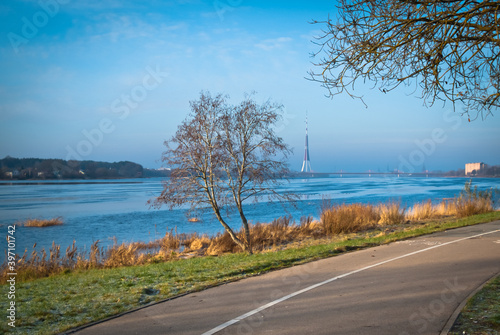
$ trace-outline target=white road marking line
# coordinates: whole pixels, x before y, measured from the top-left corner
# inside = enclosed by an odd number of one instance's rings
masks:
[[[403,255],[390,259],[343,274],[313,285],[292,293],[255,309],[237,317],[210,330],[201,335],[212,335],[232,325],[266,309],[291,298],[319,287],[334,281],[381,265],[404,258],[426,251],[462,241],[498,232],[500,232],[500,229],[479,234],[439,244],[420,250]]]

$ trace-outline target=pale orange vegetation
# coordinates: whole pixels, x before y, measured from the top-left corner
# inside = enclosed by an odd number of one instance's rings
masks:
[[[58,218],[48,219],[29,219],[24,222],[18,223],[16,224],[20,226],[31,227],[45,227],[58,225],[62,225],[63,221],[61,217],[56,217]]]

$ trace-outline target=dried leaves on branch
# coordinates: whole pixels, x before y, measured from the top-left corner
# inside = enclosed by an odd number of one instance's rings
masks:
[[[437,101],[451,101],[456,109],[456,103],[463,103],[464,111],[470,118],[485,117],[500,108],[500,1],[449,0],[445,1],[353,0],[339,0],[337,21],[312,22],[324,26],[322,35],[316,39],[320,49],[314,56],[318,59],[314,64],[321,69],[310,73],[312,80],[321,82],[329,91],[330,97],[346,91],[350,96],[360,98],[353,93],[355,83],[369,81],[385,93],[403,84],[412,85],[420,91],[426,105],[432,105]]]
[[[158,207],[165,203],[172,208],[190,203],[192,209],[207,207],[211,208],[218,220],[224,227],[234,242],[244,250],[251,252],[250,234],[249,225],[243,207],[244,201],[257,200],[263,196],[283,200],[292,200],[294,195],[277,193],[274,188],[285,177],[287,170],[286,160],[291,151],[281,138],[274,133],[274,125],[281,119],[282,106],[269,102],[259,105],[249,96],[239,104],[234,106],[227,103],[227,97],[219,94],[213,97],[208,93],[201,93],[199,100],[191,102],[191,113],[178,128],[176,133],[170,140],[165,142],[167,149],[164,153],[163,160],[173,170],[170,178],[165,181],[163,192],[152,204]],[[226,221],[223,211],[228,208],[235,209],[241,221],[244,236],[238,236]]]

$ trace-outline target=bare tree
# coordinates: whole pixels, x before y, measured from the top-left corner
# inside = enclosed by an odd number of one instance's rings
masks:
[[[363,98],[353,94],[354,84],[359,81],[372,81],[384,94],[402,84],[413,85],[421,90],[421,97],[426,105],[432,105],[437,101],[451,101],[455,109],[457,101],[463,103],[468,118],[486,117],[500,106],[500,1],[446,0],[422,0],[418,1],[382,0],[340,0],[338,7],[338,22],[330,20],[312,23],[326,25],[321,36],[316,37],[320,50],[312,56],[320,58],[314,64],[322,69],[318,72],[310,71],[311,79],[322,83],[329,91],[330,97],[345,91],[352,97]]]
[[[153,201],[153,205],[159,207],[165,203],[171,208],[190,203],[192,210],[208,205],[212,209],[216,217],[237,245],[246,251],[252,253],[249,224],[244,211],[244,203],[251,200],[258,201],[262,196],[282,200],[293,200],[294,196],[290,194],[276,193],[275,186],[282,182],[288,170],[286,160],[291,151],[281,138],[274,133],[273,127],[281,116],[282,106],[269,102],[259,105],[249,96],[237,106],[232,106],[227,103],[227,97],[220,94],[213,97],[208,93],[201,93],[199,100],[191,102],[191,113],[178,128],[176,133],[170,140],[165,142],[167,149],[163,155],[163,161],[173,169],[171,177],[164,182],[164,188],[160,196]],[[227,208],[235,208],[239,215],[244,233],[244,238],[239,237],[226,221],[223,214]]]

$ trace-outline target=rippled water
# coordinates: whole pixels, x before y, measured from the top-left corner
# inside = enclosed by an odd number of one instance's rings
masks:
[[[62,217],[64,222],[62,226],[40,228],[16,227],[16,251],[21,254],[36,242],[38,247],[49,247],[53,241],[64,249],[75,240],[79,248],[88,248],[94,241],[99,240],[102,246],[111,244],[115,238],[118,242],[149,241],[163,236],[167,230],[176,228],[178,233],[188,233],[195,232],[212,235],[223,231],[222,227],[208,210],[199,214],[200,222],[188,222],[185,209],[150,209],[146,202],[159,195],[162,189],[161,179],[152,178],[114,181],[101,181],[75,182],[71,181],[31,182],[0,182],[0,229],[3,235],[7,235],[7,225],[31,218],[45,218]],[[339,177],[300,179],[293,179],[279,188],[278,192],[291,191],[301,195],[294,208],[289,204],[282,205],[274,202],[264,202],[246,205],[247,218],[253,222],[268,222],[278,217],[289,214],[297,221],[304,215],[310,215],[317,218],[322,204],[327,198],[332,203],[377,203],[391,201],[398,201],[405,206],[410,206],[416,202],[430,199],[435,202],[458,195],[468,178],[426,178],[386,176],[388,177]],[[481,189],[500,187],[500,179],[478,178],[472,181]],[[229,222],[235,227],[239,227],[238,216],[230,215]],[[5,250],[5,238],[1,238],[2,250]]]

